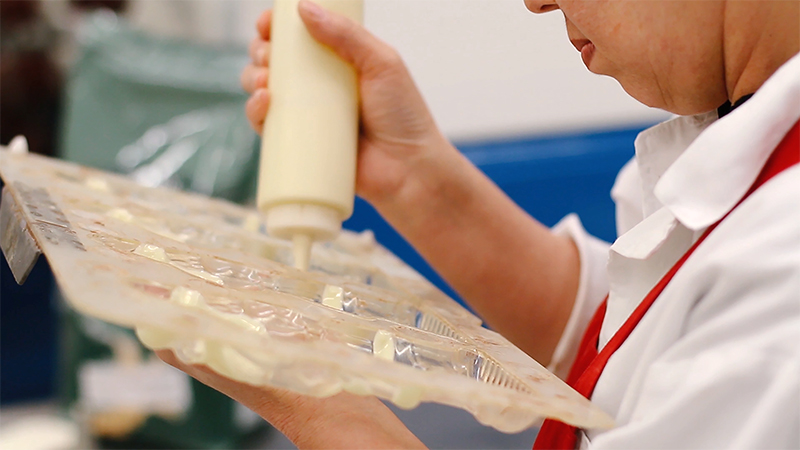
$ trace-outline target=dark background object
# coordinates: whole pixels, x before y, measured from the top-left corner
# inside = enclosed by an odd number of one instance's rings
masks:
[[[127,6],[127,0],[70,0],[70,4],[75,8],[85,11],[92,11],[98,9],[108,9],[117,12],[124,12]]]
[[[53,57],[61,37],[43,17],[40,0],[0,1],[0,142],[6,144],[16,135],[26,135],[30,151],[47,155],[55,154],[64,83],[64,76]],[[3,257],[0,266],[0,404],[52,397],[56,383],[56,308],[51,304],[50,297],[53,286],[53,279],[44,257],[38,261],[25,285],[17,286],[6,261]],[[72,0],[70,5],[85,12],[103,8],[122,11],[128,2],[124,0],[104,0],[80,1]]]
[[[11,402],[46,398],[53,395],[55,384],[56,362],[56,315],[49,300],[53,285],[53,278],[45,258],[40,258],[23,286],[17,285],[6,261],[3,256],[0,269],[0,404],[7,404]]]
[[[40,14],[39,1],[0,1],[0,142],[7,144],[14,135],[25,134],[31,151],[49,155],[54,154],[62,77],[51,55],[56,43],[56,34]],[[41,257],[23,287],[16,284],[6,261],[3,257],[0,267],[0,403],[48,397],[53,394],[56,359],[55,337],[56,321],[54,310],[48,302],[53,280],[45,259]]]
[[[52,52],[56,45],[56,33],[40,13],[39,1],[21,0],[0,2],[0,142],[7,143],[14,135],[23,134],[28,137],[30,151],[50,155],[54,153],[56,128],[58,117],[62,84],[62,76],[52,56]]]

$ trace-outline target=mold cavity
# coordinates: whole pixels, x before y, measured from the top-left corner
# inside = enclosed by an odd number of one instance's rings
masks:
[[[106,215],[115,219],[119,220],[123,222],[129,223],[133,221],[134,217],[127,209],[123,208],[114,208],[108,211],[107,211]]]
[[[84,184],[91,189],[98,191],[108,192],[110,189],[108,183],[103,178],[92,176],[85,179]]]
[[[81,178],[75,175],[66,173],[56,169],[55,173],[59,178],[75,183],[79,183],[81,182]]]
[[[133,253],[153,260],[166,263],[170,262],[170,259],[167,255],[164,249],[158,246],[151,244],[144,243],[136,247],[133,251]]]
[[[180,286],[174,288],[170,296],[170,300],[183,306],[192,307],[201,307],[205,306],[203,296],[197,291]]]
[[[395,351],[395,343],[392,334],[383,330],[378,330],[373,339],[372,351],[375,356],[386,361],[394,361]]]
[[[334,309],[341,310],[343,309],[343,297],[344,291],[342,287],[330,285],[326,285],[323,291],[322,296],[321,303],[324,305]]]
[[[448,337],[457,340],[461,340],[461,338],[451,327],[436,316],[432,314],[420,311],[417,311],[415,326],[420,329],[426,331],[439,335]]]
[[[224,285],[222,278],[206,270],[206,269],[201,262],[199,257],[195,256],[176,256],[171,257],[170,264],[173,266],[186,273],[197,277],[215,285],[222,286]]]
[[[116,237],[104,232],[92,231],[90,230],[89,236],[102,244],[108,248],[123,253],[129,253],[134,251],[139,246],[139,242],[135,240]],[[84,229],[88,229],[85,226]]]
[[[140,280],[132,282],[132,286],[137,289],[151,296],[160,298],[164,299],[168,299],[171,297],[172,293],[170,289],[166,287],[147,281]]]
[[[524,392],[529,392],[529,389],[513,377],[508,374],[505,370],[493,360],[486,358],[479,354],[474,362],[473,370],[471,374],[472,377],[488,384],[512,389]]]

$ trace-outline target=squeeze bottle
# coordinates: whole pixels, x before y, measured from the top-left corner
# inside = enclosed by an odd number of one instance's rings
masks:
[[[269,77],[270,105],[263,129],[257,207],[265,213],[267,230],[270,235],[293,241],[295,267],[307,270],[313,241],[333,239],[340,231],[342,222],[352,214],[354,201],[356,158],[358,138],[358,101],[357,80],[354,68],[342,60],[330,49],[316,42],[307,31],[298,13],[298,0],[275,0],[272,14]],[[322,7],[361,22],[363,18],[363,0],[314,0]]]

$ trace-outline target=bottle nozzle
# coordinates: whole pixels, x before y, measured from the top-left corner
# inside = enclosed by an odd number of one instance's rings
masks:
[[[292,239],[293,245],[294,267],[300,270],[307,271],[309,267],[312,240],[308,234],[298,233],[293,235]]]
[[[311,250],[311,244],[315,241],[326,241],[334,239],[341,229],[342,220],[341,215],[336,209],[320,205],[299,203],[278,205],[269,209],[266,214],[267,229],[269,234],[284,239],[291,239],[293,243],[294,263],[295,267],[302,270],[308,270]]]

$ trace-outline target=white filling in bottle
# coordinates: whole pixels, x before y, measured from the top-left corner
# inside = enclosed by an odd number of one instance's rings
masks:
[[[307,31],[298,13],[298,0],[275,0],[272,18],[269,83],[270,105],[263,131],[257,203],[260,210],[265,212],[267,229],[271,235],[293,241],[295,266],[303,270],[308,268],[312,242],[334,239],[341,229],[341,225],[352,213],[354,200],[356,157],[358,137],[358,94],[355,70],[327,48],[316,42]],[[320,6],[362,22],[363,0],[315,0]]]

